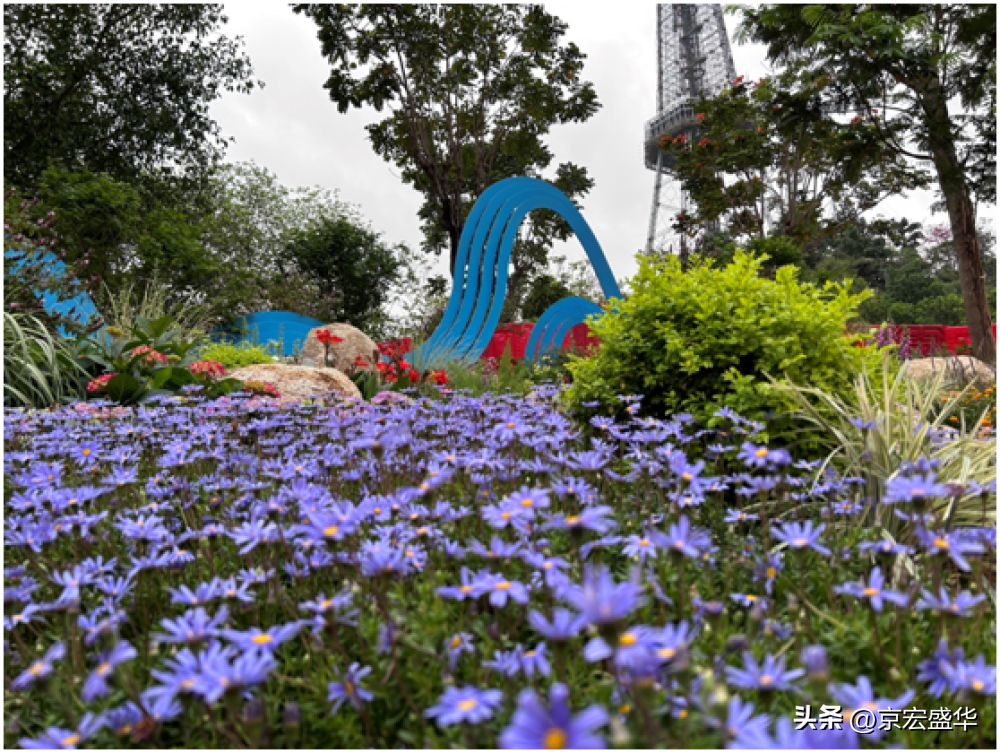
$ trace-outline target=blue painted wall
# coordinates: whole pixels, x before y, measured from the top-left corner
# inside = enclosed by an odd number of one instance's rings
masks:
[[[212,334],[212,340],[232,343],[253,342],[264,344],[272,340],[281,342],[280,353],[287,356],[293,355],[296,340],[300,349],[311,329],[323,326],[327,323],[311,317],[285,311],[270,311],[257,313],[243,317],[240,323],[245,334],[227,334],[219,331]]]

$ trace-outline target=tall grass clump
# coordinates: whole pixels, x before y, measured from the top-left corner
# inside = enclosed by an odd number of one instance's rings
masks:
[[[128,333],[136,328],[141,320],[158,320],[169,314],[172,318],[173,328],[179,331],[184,339],[193,340],[201,339],[214,327],[216,318],[209,304],[178,300],[156,273],[146,281],[131,279],[117,294],[105,285],[99,303],[106,325]]]
[[[974,421],[953,427],[950,423],[972,385],[952,394],[944,390],[945,374],[941,372],[931,379],[914,379],[901,370],[892,378],[888,366],[877,375],[863,369],[854,379],[852,392],[842,395],[785,380],[773,382],[775,388],[789,398],[794,406],[791,412],[802,428],[789,431],[789,436],[805,431],[826,450],[819,474],[832,466],[845,475],[863,478],[867,503],[880,526],[897,531],[904,526],[891,507],[882,505],[888,486],[905,470],[924,458],[933,465],[938,482],[951,485],[953,493],[936,499],[930,509],[953,525],[972,525],[983,520],[980,487],[995,479],[996,435],[983,427],[989,411],[985,409]],[[988,509],[986,519],[995,525],[996,509]],[[882,358],[892,359],[887,352]]]
[[[50,407],[84,395],[86,372],[78,363],[69,345],[63,338],[47,329],[39,319],[32,315],[4,311],[4,405],[23,407]]]

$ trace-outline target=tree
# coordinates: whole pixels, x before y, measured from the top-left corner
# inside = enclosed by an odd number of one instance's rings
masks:
[[[242,51],[242,42],[218,33],[226,20],[220,5],[30,4],[4,4],[4,180],[29,191],[52,160],[74,170],[83,167],[135,185],[168,179],[196,180],[221,158],[225,141],[216,122],[210,117],[209,104],[226,91],[249,92],[254,86],[250,61]]]
[[[849,4],[789,5],[767,4],[743,9],[740,37],[767,44],[769,60],[804,67],[811,81],[820,82],[834,94],[832,100],[856,108],[878,126],[878,147],[883,154],[904,156],[933,166],[948,214],[961,283],[962,298],[974,355],[990,364],[996,359],[982,255],[976,233],[976,200],[996,204],[996,7],[991,5],[949,4]],[[961,113],[952,114],[955,103],[960,103]]]
[[[322,320],[333,322],[347,322],[371,334],[382,324],[383,305],[389,297],[391,286],[400,273],[405,247],[392,247],[384,243],[378,234],[345,216],[321,218],[317,224],[299,233],[292,241],[288,250],[289,259],[321,293],[322,300],[312,302]]]
[[[453,275],[460,234],[473,203],[493,182],[512,176],[538,174],[550,164],[553,156],[542,139],[552,125],[587,120],[599,107],[592,84],[580,79],[584,56],[574,43],[561,44],[567,25],[537,5],[298,5],[293,8],[316,22],[323,53],[333,67],[325,86],[340,112],[367,105],[390,114],[367,128],[374,151],[400,169],[402,179],[426,196],[420,215],[424,221],[425,247],[438,252],[447,246]],[[535,239],[547,246],[552,234],[540,230]],[[529,242],[514,250],[529,253],[538,249]],[[571,165],[561,169],[585,176],[585,170]]]
[[[694,202],[694,210],[679,215],[674,227],[690,233],[702,227],[723,225],[730,238],[741,241],[773,235],[782,236],[806,249],[856,222],[888,196],[926,184],[926,172],[912,168],[902,156],[887,156],[871,147],[877,138],[877,126],[858,117],[842,123],[824,106],[828,91],[822,86],[803,87],[798,71],[791,67],[776,77],[750,82],[741,77],[719,95],[699,98],[694,105],[699,126],[694,136],[683,134],[665,139],[660,144],[670,157],[668,167]]]

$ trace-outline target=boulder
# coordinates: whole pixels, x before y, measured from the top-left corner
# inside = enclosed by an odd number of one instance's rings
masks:
[[[953,357],[912,359],[904,363],[905,374],[914,378],[933,378],[944,370],[946,382],[965,384],[974,381],[982,385],[994,384],[996,380],[996,369],[971,356],[951,356]]]
[[[263,381],[274,385],[279,392],[283,402],[299,401],[315,397],[324,398],[361,399],[361,395],[356,385],[341,371],[331,368],[315,368],[291,364],[257,364],[232,370],[226,375],[243,381]]]
[[[378,349],[376,343],[358,329],[348,324],[330,324],[310,330],[302,346],[299,356],[300,364],[319,367],[324,367],[325,346],[316,338],[316,333],[325,329],[330,331],[332,335],[342,338],[342,342],[330,344],[330,356],[335,358],[334,367],[345,372],[352,368],[358,356],[364,357],[368,370],[374,370],[373,355]]]

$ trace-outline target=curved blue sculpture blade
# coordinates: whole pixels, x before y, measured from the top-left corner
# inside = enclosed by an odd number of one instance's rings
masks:
[[[544,352],[559,347],[571,328],[577,324],[584,322],[588,316],[595,314],[599,315],[604,312],[597,303],[578,297],[568,297],[557,302],[548,308],[539,319],[532,331],[525,350],[525,359],[533,360]]]
[[[520,224],[529,212],[536,209],[547,209],[557,212],[573,229],[585,250],[607,298],[620,297],[620,291],[602,250],[589,226],[572,202],[552,184],[532,178],[518,177],[499,181],[482,194],[473,207],[459,242],[452,293],[443,318],[427,342],[414,352],[412,360],[423,369],[450,360],[468,362],[477,360],[489,343],[500,317],[506,293],[507,271],[513,246]],[[576,305],[557,309],[561,321],[573,320],[572,327],[595,310],[584,311]]]

